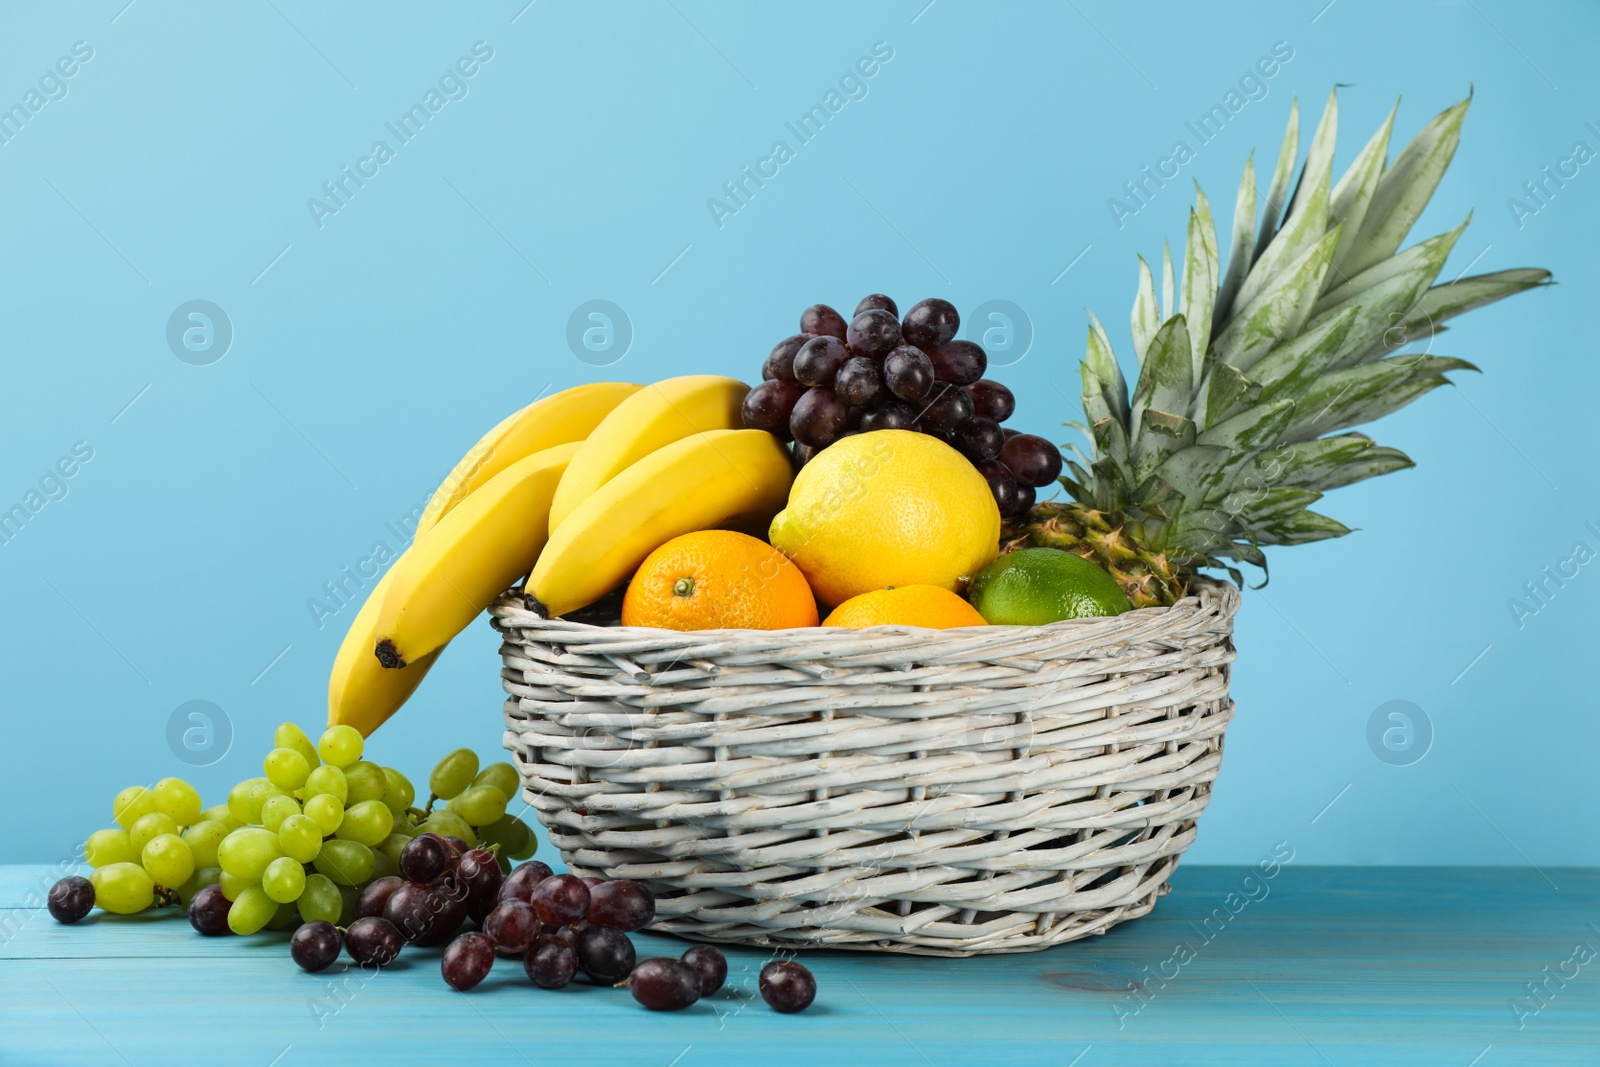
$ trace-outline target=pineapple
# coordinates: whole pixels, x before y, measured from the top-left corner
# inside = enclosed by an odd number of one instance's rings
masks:
[[[1470,98],[1439,114],[1393,161],[1385,165],[1394,111],[1336,183],[1331,179],[1338,104],[1331,92],[1292,193],[1289,180],[1299,145],[1299,106],[1293,107],[1258,225],[1254,163],[1247,162],[1237,197],[1226,271],[1221,271],[1215,228],[1203,191],[1190,212],[1179,296],[1170,250],[1163,255],[1159,303],[1152,271],[1142,258],[1131,329],[1140,371],[1131,396],[1104,329],[1091,315],[1086,357],[1081,366],[1086,424],[1070,423],[1092,441],[1092,455],[1072,446],[1063,483],[1072,501],[1040,504],[1004,533],[1005,549],[1037,544],[1073,550],[1110,570],[1137,606],[1168,605],[1184,594],[1186,580],[1203,568],[1222,568],[1241,583],[1237,562],[1267,568],[1262,546],[1297,544],[1345,535],[1347,526],[1310,508],[1327,490],[1414,465],[1405,454],[1348,429],[1389,414],[1446,382],[1448,373],[1475,366],[1427,351],[1445,319],[1550,281],[1547,270],[1513,269],[1434,284],[1465,225],[1400,250],[1454,154]],[[1398,354],[1399,348],[1425,340],[1424,350]]]

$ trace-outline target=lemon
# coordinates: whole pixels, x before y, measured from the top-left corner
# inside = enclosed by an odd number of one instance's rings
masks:
[[[1130,601],[1116,581],[1098,565],[1071,552],[1052,548],[1039,547],[1016,550],[993,562],[974,580],[969,599],[991,625],[1041,625],[1066,619],[1117,615],[1130,609]]]
[[[836,606],[861,593],[893,586],[930,585],[956,592],[996,557],[1000,530],[1000,514],[985,479],[961,454],[931,436],[906,430],[882,430],[848,436],[818,453],[795,477],[785,509],[771,521],[769,542],[795,562],[823,603]]]

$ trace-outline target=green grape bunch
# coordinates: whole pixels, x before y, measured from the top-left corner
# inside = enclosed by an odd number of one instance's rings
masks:
[[[428,832],[491,852],[503,871],[533,855],[538,845],[531,828],[507,808],[521,786],[516,768],[502,761],[482,767],[471,749],[457,749],[441,759],[428,777],[429,796],[421,808],[412,781],[397,769],[366,760],[366,739],[350,725],[331,726],[315,742],[294,722],[279,724],[258,776],[237,782],[222,803],[206,808],[193,785],[177,777],[121,790],[111,804],[114,826],[90,833],[83,850],[92,872],[83,891],[81,912],[56,917],[73,922],[94,907],[122,916],[168,905],[190,909],[190,922],[203,933],[253,934],[263,930],[287,930],[318,921],[344,928],[354,921],[359,894],[376,880],[398,876],[400,853],[416,835]],[[221,911],[210,921],[194,912],[202,907],[226,907],[224,930]]]

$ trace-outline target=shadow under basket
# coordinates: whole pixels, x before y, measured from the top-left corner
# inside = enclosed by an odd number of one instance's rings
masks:
[[[491,607],[492,621],[503,637],[505,745],[518,762],[526,798],[575,875],[641,880],[657,895],[656,930],[695,939],[780,948],[836,948],[954,956],[1034,950],[1095,934],[1150,911],[1194,835],[1220,764],[1223,735],[1234,709],[1228,693],[1236,588],[1200,579],[1177,605],[1037,627],[670,631],[541,618],[510,593]]]

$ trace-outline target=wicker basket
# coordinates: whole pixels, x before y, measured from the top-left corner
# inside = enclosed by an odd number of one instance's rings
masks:
[[[1030,628],[911,629],[675,632],[540,618],[510,593],[491,609],[503,641],[506,746],[520,765],[525,795],[574,874],[642,880],[658,895],[657,930],[699,939],[774,947],[867,949],[954,956],[1035,950],[1097,933],[1150,911],[1194,834],[1220,764],[1223,734],[1230,717],[1231,620],[1240,600],[1234,586],[1203,580],[1176,606]]]

